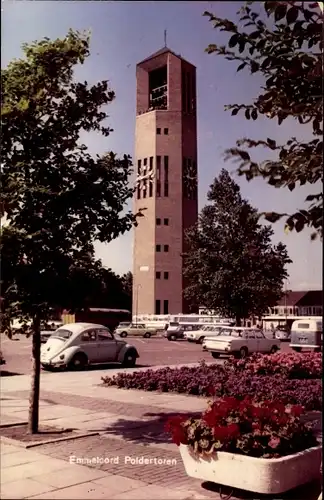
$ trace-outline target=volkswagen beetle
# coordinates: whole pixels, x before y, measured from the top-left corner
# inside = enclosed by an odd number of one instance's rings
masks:
[[[41,364],[43,369],[63,368],[76,369],[84,368],[90,364],[97,364],[113,362],[120,363],[127,367],[134,367],[139,356],[136,348],[118,337],[113,335],[108,328],[101,325],[88,323],[73,323],[64,325],[56,330],[41,348]]]

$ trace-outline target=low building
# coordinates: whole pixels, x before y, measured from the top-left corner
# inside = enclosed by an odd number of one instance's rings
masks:
[[[270,308],[269,312],[269,316],[273,315],[274,316],[322,316],[323,310],[323,290],[311,290],[309,291],[288,291],[278,303],[276,307]]]

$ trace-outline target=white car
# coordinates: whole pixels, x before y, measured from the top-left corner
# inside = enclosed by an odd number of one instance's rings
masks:
[[[221,329],[225,326],[216,324],[212,326],[210,325],[204,326],[200,329],[198,331],[186,332],[185,334],[185,338],[190,342],[194,342],[202,344],[204,339],[209,337],[213,337],[219,335]]]
[[[56,330],[41,348],[41,364],[44,369],[59,368],[83,368],[90,364],[96,364],[112,362],[120,363],[128,367],[134,367],[139,356],[136,348],[120,338],[112,334],[109,329],[101,325],[88,323],[75,323],[64,325]]]
[[[222,330],[218,336],[217,336],[203,340],[203,349],[211,353],[214,358],[218,358],[221,354],[226,355],[232,355],[243,358],[247,356],[248,354],[256,352],[267,353],[276,353],[280,348],[280,341],[276,339],[271,339],[266,337],[261,330],[255,328],[237,327],[227,327]]]

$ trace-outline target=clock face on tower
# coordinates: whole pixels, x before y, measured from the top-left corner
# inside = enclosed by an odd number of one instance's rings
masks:
[[[196,162],[188,158],[184,158],[183,163],[183,196],[188,199],[193,199],[193,200],[197,199],[197,167]]]

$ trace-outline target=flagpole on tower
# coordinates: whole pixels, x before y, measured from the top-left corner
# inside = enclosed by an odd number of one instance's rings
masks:
[[[164,30],[164,46],[167,47],[167,30]]]

